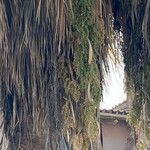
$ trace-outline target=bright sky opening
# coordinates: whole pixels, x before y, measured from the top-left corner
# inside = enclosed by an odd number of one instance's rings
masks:
[[[99,108],[104,109],[110,109],[116,105],[124,101],[125,99],[126,101],[126,96],[124,84],[124,68],[123,63],[119,64],[118,64],[115,66],[112,62],[110,65],[110,73],[106,75],[105,76],[105,84],[103,92],[103,102],[101,102],[101,107]]]
[[[110,109],[122,102],[127,98],[125,91],[125,85],[124,68],[123,57],[121,51],[122,50],[118,50],[119,54],[119,63],[117,63],[115,64],[113,60],[110,57],[109,60],[109,67],[110,71],[109,73],[104,75],[105,81],[105,83],[103,91],[103,100],[100,105],[100,108],[103,109]]]

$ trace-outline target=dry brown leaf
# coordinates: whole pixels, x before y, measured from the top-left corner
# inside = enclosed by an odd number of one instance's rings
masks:
[[[89,80],[87,93],[88,99],[90,101],[92,101],[92,99],[90,91],[90,82]]]
[[[88,38],[89,48],[89,55],[88,64],[91,64],[92,63],[93,55],[93,50],[90,40]]]

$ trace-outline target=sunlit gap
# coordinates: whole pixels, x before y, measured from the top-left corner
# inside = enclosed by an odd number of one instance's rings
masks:
[[[127,98],[125,91],[125,82],[124,69],[124,65],[122,52],[121,50],[123,41],[122,34],[120,31],[119,33],[115,33],[115,43],[109,51],[110,51],[108,58],[109,72],[106,73],[105,71],[104,76],[104,81],[105,81],[103,85],[103,99],[100,105],[100,108],[103,109],[110,109],[122,102]],[[116,59],[116,53],[118,57]]]

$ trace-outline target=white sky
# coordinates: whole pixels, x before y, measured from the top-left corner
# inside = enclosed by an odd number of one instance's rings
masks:
[[[124,83],[124,65],[123,60],[121,54],[120,55],[121,57],[120,64],[116,64],[116,66],[110,59],[109,61],[110,73],[105,75],[105,84],[103,92],[103,102],[101,102],[100,107],[102,109],[110,109],[115,106],[124,101],[125,100],[126,100],[125,88]]]

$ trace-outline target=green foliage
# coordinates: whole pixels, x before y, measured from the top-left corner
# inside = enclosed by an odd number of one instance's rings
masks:
[[[91,87],[90,91],[91,93],[91,97],[92,97],[94,101],[96,106],[97,106],[98,109],[100,101],[100,100],[102,96],[102,89],[101,84],[103,83],[100,83],[100,76],[97,74],[99,73],[96,74],[97,71],[98,72],[98,68],[96,64],[97,63],[93,63],[92,65],[91,63],[90,78],[89,80],[91,81]]]
[[[149,102],[150,104],[150,83],[149,85],[150,81],[150,59],[149,57],[147,62],[145,62],[144,73],[144,88],[146,93],[145,94],[146,98]]]
[[[70,106],[69,102],[66,102],[63,107],[62,109],[62,113],[61,111],[63,117],[64,125],[63,129],[65,133],[67,130],[75,129],[76,125],[74,121]]]
[[[79,150],[83,149],[84,139],[83,141],[83,136],[80,134],[76,135],[75,134],[73,141],[73,149],[75,150]]]
[[[98,24],[96,24],[94,11],[95,13],[95,5],[94,1],[90,0],[86,0],[80,1],[76,0],[78,1],[72,1],[72,5],[73,11],[70,15],[71,17],[71,23],[73,40],[74,58],[74,63],[73,61],[74,66],[73,66],[76,72],[77,77],[79,81],[81,91],[83,92],[87,89],[88,83],[91,79],[92,77],[92,86],[93,86],[91,91],[93,94],[93,90],[96,90],[96,93],[94,96],[94,101],[96,98],[96,101],[100,101],[100,84],[96,84],[95,88],[93,85],[98,81],[99,75],[99,71],[96,62],[96,60],[99,54],[99,48],[102,43],[103,39],[104,39],[102,30],[104,29]],[[88,64],[89,46],[88,40],[90,40],[92,45],[93,50],[94,52],[93,61],[91,65]],[[93,74],[96,78],[96,81],[94,81]],[[96,97],[96,94],[99,94],[99,96],[97,95]]]
[[[71,79],[67,78],[66,77],[64,85],[65,91],[68,97],[69,96],[70,96],[72,100],[76,101],[76,102],[80,100],[81,92],[80,94],[80,89],[78,83],[74,80],[75,81],[71,81],[69,80]]]
[[[99,107],[100,100],[102,95],[102,87],[101,89],[102,84],[100,81],[100,75],[101,73],[98,67],[98,63],[97,62],[100,55],[100,47],[103,42],[104,38],[104,30],[102,18],[96,20],[97,14],[95,13],[96,7],[96,3],[92,0],[67,0],[68,14],[68,22],[70,30],[68,31],[70,36],[70,40],[69,42],[71,50],[67,47],[65,54],[71,52],[72,56],[69,55],[65,56],[68,60],[65,59],[61,60],[58,66],[60,80],[63,84],[65,94],[64,105],[61,111],[63,120],[63,125],[64,123],[63,130],[64,132],[69,131],[69,133],[73,138],[73,145],[74,149],[83,149],[87,150],[90,145],[90,140],[94,141],[97,137],[99,131],[96,118],[96,107]],[[89,53],[90,49],[92,52],[91,59],[93,60],[89,64]],[[87,94],[90,94],[92,101],[89,101]],[[90,82],[90,88],[88,92],[88,86]],[[81,127],[82,131],[78,130],[79,126]]]
[[[92,116],[95,116],[96,110],[95,105],[93,101],[89,101],[91,102],[86,102],[84,107],[83,110],[83,114],[85,122],[88,123],[92,121],[94,120],[92,119],[96,119]]]
[[[146,136],[149,141],[150,141],[150,121],[148,119],[146,126]]]
[[[145,146],[144,142],[140,141],[138,145],[137,146],[137,150],[145,150],[146,148],[146,144]]]
[[[88,102],[86,102],[84,107],[83,110],[83,118],[85,126],[85,129],[87,133],[88,138],[92,139],[93,141],[97,138],[97,134],[99,130],[98,129],[96,115],[96,106],[94,102],[92,101]]]

